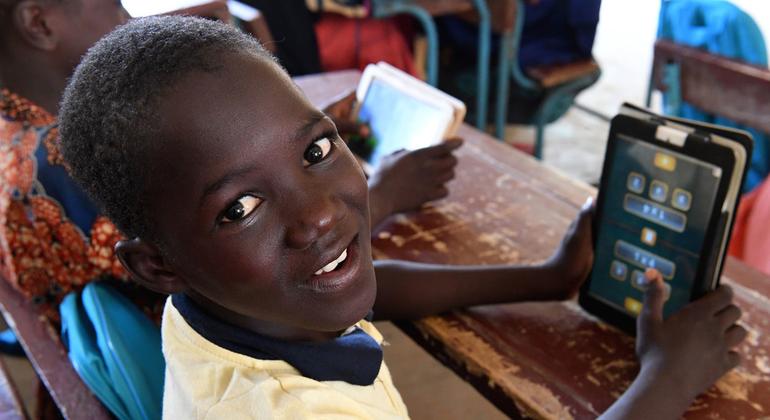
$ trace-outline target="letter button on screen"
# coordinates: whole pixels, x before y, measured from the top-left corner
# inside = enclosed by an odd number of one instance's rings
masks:
[[[661,181],[653,180],[651,184],[649,194],[651,199],[661,203],[665,202],[668,196],[668,185]]]
[[[620,259],[641,268],[653,268],[658,270],[665,279],[671,280],[675,276],[676,265],[671,261],[660,256],[644,250],[640,248],[622,240],[617,240],[615,246],[615,256]]]
[[[648,288],[648,284],[645,276],[643,272],[638,270],[634,270],[631,275],[631,283],[633,287],[641,291],[645,292]]]
[[[642,308],[642,303],[639,301],[635,299],[628,297],[626,297],[624,303],[625,308],[630,312],[635,315],[637,315],[641,312]]]
[[[655,230],[646,227],[642,229],[641,237],[641,241],[646,244],[652,247],[654,247],[656,243],[657,238],[657,234]]]
[[[627,188],[631,191],[635,193],[640,194],[644,191],[646,181],[644,176],[635,172],[631,172],[628,176],[627,183]]]
[[[673,172],[676,167],[676,157],[663,153],[659,152],[655,154],[654,162],[655,166],[666,171]]]
[[[673,193],[672,198],[672,206],[677,209],[687,211],[690,209],[692,200],[692,194],[684,189],[676,188]]]
[[[612,262],[610,269],[610,275],[615,279],[621,281],[625,281],[627,276],[628,268],[626,264],[616,260]]]

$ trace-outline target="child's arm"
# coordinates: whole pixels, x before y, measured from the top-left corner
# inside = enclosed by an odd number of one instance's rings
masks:
[[[662,276],[653,270],[648,270],[648,278],[652,278],[651,285],[646,294],[644,308],[638,319],[637,353],[641,364],[641,369],[637,377],[625,394],[613,404],[601,418],[606,419],[679,419],[695,398],[728,371],[739,364],[740,356],[733,350],[746,336],[746,330],[736,324],[741,315],[741,310],[732,304],[732,291],[726,285],[687,306],[666,320],[663,319],[663,306],[666,299]]]
[[[375,266],[378,288],[374,311],[375,319],[412,319],[435,314],[457,308],[476,305],[533,300],[559,300],[573,296],[590,270],[593,258],[591,231],[592,206],[590,199],[569,229],[558,250],[550,259],[540,265],[453,266],[415,263],[400,261],[375,261]]]

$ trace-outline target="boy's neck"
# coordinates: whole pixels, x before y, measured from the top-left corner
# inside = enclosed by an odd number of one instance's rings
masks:
[[[0,58],[0,86],[1,86],[41,107],[53,115],[57,115],[60,99],[66,86],[68,75],[62,74],[55,64],[34,54],[3,54]]]
[[[333,339],[341,335],[342,331],[336,331],[328,332],[311,330],[283,325],[273,322],[248,317],[231,311],[194,292],[188,292],[187,296],[200,306],[204,311],[221,320],[236,326],[261,335],[287,341],[325,341]]]

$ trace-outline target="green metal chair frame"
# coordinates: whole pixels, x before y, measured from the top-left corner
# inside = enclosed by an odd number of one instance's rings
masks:
[[[552,122],[563,114],[563,110],[573,104],[575,96],[581,91],[595,83],[601,75],[600,71],[583,76],[566,82],[549,89],[545,89],[536,81],[524,74],[518,61],[518,54],[524,22],[524,12],[525,8],[523,0],[517,0],[517,5],[514,29],[501,34],[502,41],[499,53],[495,124],[495,134],[498,139],[503,141],[510,87],[509,82],[513,79],[514,86],[522,91],[543,96],[542,101],[534,115],[532,123],[536,126],[536,133],[534,155],[538,160],[542,158],[545,125]]]
[[[439,41],[436,26],[432,16],[414,0],[372,0],[372,16],[376,18],[390,17],[399,14],[407,14],[416,18],[421,24],[426,35],[428,47],[426,69],[428,83],[434,86],[438,86],[438,61]],[[479,39],[477,57],[477,102],[476,127],[484,130],[486,123],[489,74],[491,27],[491,17],[485,0],[471,0],[479,16]]]

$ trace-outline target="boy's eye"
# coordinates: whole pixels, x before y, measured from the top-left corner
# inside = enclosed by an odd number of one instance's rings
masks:
[[[244,195],[230,205],[230,206],[224,213],[222,217],[222,222],[227,223],[234,222],[243,219],[254,211],[258,207],[262,200],[252,195]]]
[[[327,156],[331,149],[331,142],[329,138],[325,137],[312,143],[305,151],[303,156],[305,165],[308,166],[315,164],[323,160]]]

